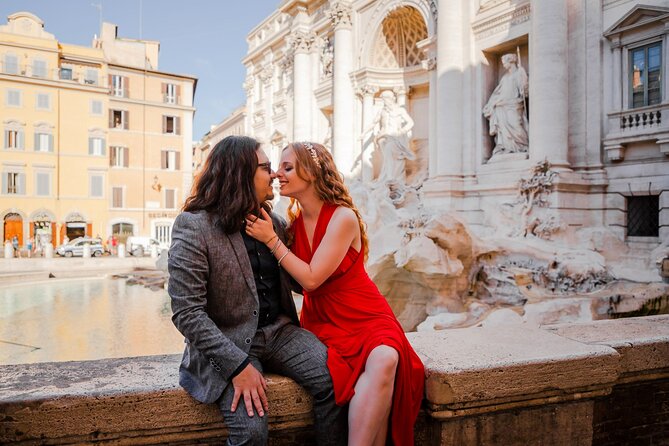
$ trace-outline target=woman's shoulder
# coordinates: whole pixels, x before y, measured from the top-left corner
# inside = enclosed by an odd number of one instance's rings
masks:
[[[356,228],[358,224],[357,216],[351,208],[344,206],[337,206],[332,215],[331,221],[336,224],[340,224],[346,226],[354,224]]]

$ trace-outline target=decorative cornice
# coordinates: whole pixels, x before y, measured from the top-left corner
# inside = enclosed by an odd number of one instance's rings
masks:
[[[430,10],[433,16],[435,23],[437,23],[438,19],[438,4],[437,0],[430,0],[429,5]]]
[[[374,95],[379,91],[379,87],[377,85],[367,84],[360,87],[356,88],[355,92],[357,95],[362,97],[370,95]]]
[[[530,11],[531,7],[529,2],[502,14],[473,23],[472,30],[477,38],[484,38],[507,30],[511,28],[511,26],[523,23],[530,19]]]
[[[335,29],[340,28],[352,28],[352,8],[350,3],[346,1],[337,1],[333,3],[329,11],[329,15],[333,26]]]

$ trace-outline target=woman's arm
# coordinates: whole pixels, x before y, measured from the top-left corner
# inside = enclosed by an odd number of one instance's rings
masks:
[[[319,287],[336,269],[343,259],[352,243],[358,235],[359,229],[357,217],[352,210],[344,207],[339,207],[335,212],[328,226],[325,234],[310,263],[304,262],[291,252],[282,242],[278,241],[268,214],[263,209],[261,218],[254,221],[247,218],[246,230],[248,234],[267,245],[270,249],[274,249],[274,257],[281,261],[280,265],[308,292]]]

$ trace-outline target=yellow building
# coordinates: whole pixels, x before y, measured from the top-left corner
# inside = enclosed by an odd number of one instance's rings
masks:
[[[192,182],[192,142],[193,97],[197,80],[192,77],[158,71],[159,42],[118,38],[116,25],[106,23],[91,48],[59,43],[53,35],[46,32],[42,21],[31,13],[19,12],[8,17],[8,24],[0,27],[0,125],[4,128],[0,152],[0,172],[2,179],[0,194],[0,230],[4,241],[16,236],[23,246],[31,236],[38,242],[60,244],[65,236],[70,239],[83,235],[108,237],[114,234],[122,240],[128,235],[150,235],[168,244],[172,223]]]

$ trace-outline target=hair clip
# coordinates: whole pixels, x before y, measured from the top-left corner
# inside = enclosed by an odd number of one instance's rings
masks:
[[[303,144],[307,149],[309,152],[311,157],[318,168],[322,167],[321,166],[320,160],[318,158],[316,151],[313,146],[310,142],[304,142]]]

